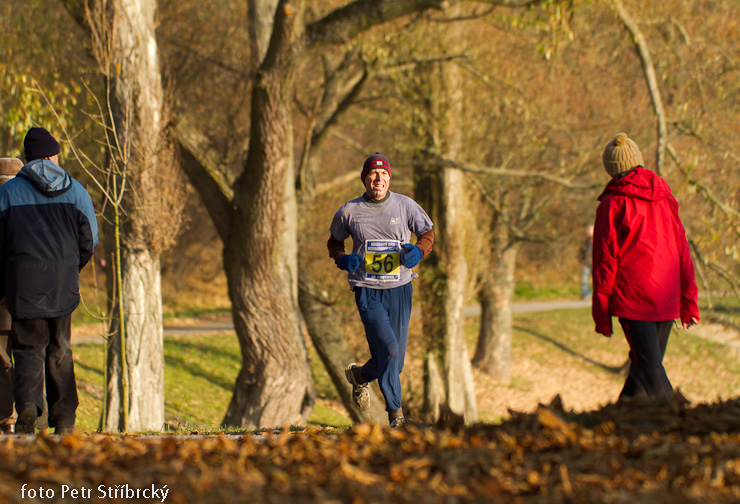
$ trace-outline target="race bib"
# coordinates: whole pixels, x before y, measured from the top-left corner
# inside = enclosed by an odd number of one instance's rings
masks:
[[[400,259],[401,245],[400,241],[394,240],[367,240],[365,243],[365,280],[381,282],[390,281],[396,281],[400,280]]]

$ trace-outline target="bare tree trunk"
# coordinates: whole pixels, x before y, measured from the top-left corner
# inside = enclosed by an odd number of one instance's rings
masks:
[[[508,384],[511,379],[512,318],[512,302],[515,286],[514,274],[519,246],[518,242],[511,242],[505,219],[498,219],[494,231],[494,237],[491,253],[496,260],[495,267],[492,273],[484,276],[479,291],[481,306],[481,322],[479,336],[473,363],[477,367],[501,383]]]
[[[423,409],[425,413],[436,420],[438,417],[438,413],[443,405],[447,403],[446,385],[435,354],[430,352],[426,356],[424,371],[424,401]]]
[[[478,297],[480,308],[479,332],[476,349],[473,359],[473,363],[476,364],[481,355],[486,355],[492,352],[488,349],[492,344],[494,340],[494,333],[493,331],[495,319],[495,309],[494,305],[495,301],[495,291],[491,272],[484,271],[481,275],[479,282]]]
[[[417,196],[435,222],[435,250],[430,262],[422,266],[425,270],[424,275],[430,286],[424,293],[424,333],[431,337],[430,355],[427,359],[426,373],[425,412],[436,417],[439,411],[439,402],[442,396],[454,413],[463,414],[468,422],[477,419],[477,409],[472,378],[472,368],[463,334],[463,308],[467,283],[467,266],[464,249],[467,224],[465,218],[467,197],[464,186],[463,171],[453,168],[437,168],[432,172],[427,172],[418,177]],[[441,129],[436,133],[432,133],[433,143],[439,146],[449,158],[459,158],[463,149],[459,119],[462,115],[462,78],[459,66],[442,64],[438,69],[436,89],[442,98],[438,103],[430,102],[430,110],[440,119]],[[455,47],[461,38],[460,27],[445,27],[446,47]],[[443,394],[432,385],[441,381],[444,385]],[[453,7],[448,14],[454,17],[460,10]],[[437,359],[437,366],[430,359]],[[440,377],[432,376],[438,372]]]
[[[248,0],[248,25],[250,45],[250,65],[251,69],[256,70],[263,61],[267,51],[272,33],[273,23],[275,15],[275,10],[278,4],[278,0]]]
[[[445,347],[445,369],[447,389],[447,402],[451,410],[464,416],[467,421],[475,421],[477,417],[477,408],[472,377],[472,369],[467,347],[464,337],[464,316],[463,312],[467,282],[467,265],[464,253],[465,236],[467,226],[463,217],[464,211],[464,203],[467,199],[464,188],[464,175],[460,170],[445,169],[446,203],[447,215],[445,219],[446,225],[443,230],[448,281],[448,292],[445,301],[446,322]]]
[[[305,422],[313,406],[314,392],[296,312],[297,298],[296,265],[297,261],[295,229],[292,224],[298,220],[293,207],[285,202],[285,194],[293,194],[288,187],[290,155],[282,147],[290,144],[283,138],[290,123],[281,119],[279,113],[285,113],[287,104],[270,102],[270,106],[261,104],[253,109],[254,126],[263,134],[270,135],[271,140],[260,150],[254,142],[242,178],[236,182],[233,199],[229,201],[229,194],[224,194],[224,182],[213,160],[206,153],[205,139],[194,133],[187,124],[179,125],[177,131],[184,168],[194,186],[198,188],[205,204],[224,243],[224,263],[236,332],[242,353],[242,369],[237,378],[232,398],[223,421],[224,425],[251,428],[280,426]],[[258,177],[255,172],[270,171],[270,176]]]
[[[293,183],[292,130],[290,117],[293,68],[291,43],[302,20],[302,13],[278,8],[273,29],[279,32],[278,42],[271,46],[256,76],[252,95],[250,148],[244,171],[236,183],[234,203],[235,211],[230,232],[225,242],[224,259],[235,326],[242,351],[242,369],[238,376],[233,396],[223,421],[225,425],[247,427],[280,426],[288,423],[299,424],[305,422],[312,411],[314,394],[303,341],[297,321],[297,255],[295,229],[297,219]]]
[[[116,317],[112,328],[113,340],[109,347],[108,364],[109,370],[107,422],[103,429],[110,431],[124,430],[128,431],[161,430],[165,423],[164,408],[164,376],[160,264],[158,255],[154,256],[148,251],[123,250],[123,301],[126,329],[126,377],[129,384],[127,398],[129,408],[127,425],[123,425],[121,342]]]
[[[111,247],[120,247],[122,296],[109,311],[121,318],[111,322],[112,339],[117,343],[118,353],[110,352],[108,363],[108,392],[101,426],[108,430],[160,430],[164,423],[164,362],[162,344],[162,315],[160,277],[160,253],[171,245],[180,224],[181,198],[177,195],[178,183],[171,151],[166,140],[167,111],[155,35],[157,0],[123,0],[113,3],[103,1],[86,4],[78,0],[62,0],[69,13],[92,37],[91,51],[107,84],[108,95],[104,101],[108,113],[108,153],[113,167],[107,175],[107,181],[116,183],[115,200],[107,200],[107,213],[115,205],[126,217],[126,224],[120,227],[120,242],[116,243],[108,237],[106,245],[111,257],[116,255]],[[115,276],[108,274],[108,290],[112,293]],[[106,234],[114,234],[109,225]]]
[[[234,322],[242,353],[242,368],[237,378],[232,398],[223,422],[224,426],[235,426],[247,428],[274,427],[289,424],[299,425],[306,422],[313,405],[313,390],[304,347],[294,321],[289,289],[281,280],[281,275],[274,261],[259,261],[260,254],[245,261],[242,256],[244,250],[255,245],[253,236],[268,230],[262,229],[243,233],[231,240],[225,251],[225,261]],[[271,246],[275,244],[277,237],[273,237]]]
[[[275,74],[263,73],[262,93],[254,97],[253,120],[256,135],[242,176],[234,185],[234,195],[224,192],[225,183],[212,157],[203,154],[209,151],[204,138],[198,135],[185,123],[179,125],[177,131],[184,168],[194,186],[198,188],[205,204],[224,243],[224,263],[236,332],[242,353],[242,369],[237,378],[232,398],[223,421],[224,425],[251,428],[280,426],[305,422],[313,408],[314,392],[297,314],[297,241],[295,224],[297,220],[294,190],[290,186],[293,179],[289,149],[290,121],[283,118],[289,104],[283,100],[280,84]],[[262,134],[270,140],[263,143]]]
[[[290,303],[290,320],[294,327],[294,332],[301,344],[304,359],[306,358],[304,341],[301,335],[300,322],[300,310],[298,300],[298,206],[295,183],[295,162],[293,152],[293,131],[292,118],[289,113],[286,120],[288,134],[285,140],[285,150],[287,157],[285,164],[286,170],[282,195],[282,211],[279,226],[276,230],[280,232],[277,247],[277,263],[282,284],[286,286],[287,292],[287,298]],[[309,387],[313,388],[312,379],[309,372],[308,379]]]

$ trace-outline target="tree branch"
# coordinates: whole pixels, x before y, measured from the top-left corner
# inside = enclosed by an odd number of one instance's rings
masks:
[[[445,23],[452,23],[460,21],[473,20],[479,19],[484,17],[495,12],[496,6],[487,8],[485,11],[468,15],[440,18],[430,17],[428,18],[430,22]]]
[[[333,67],[327,55],[324,59],[325,73],[323,88],[323,93],[312,110],[307,112],[309,123],[305,137],[303,151],[298,171],[298,181],[297,186],[301,193],[301,199],[310,198],[314,192],[315,169],[310,161],[312,153],[319,149],[324,139],[339,116],[348,109],[351,104],[361,91],[369,76],[367,66],[359,57],[356,51],[352,51],[345,54],[341,62]]]
[[[351,172],[335,178],[327,182],[322,183],[317,185],[314,191],[316,195],[325,193],[337,187],[345,186],[350,183],[360,178],[358,172]],[[358,182],[358,186],[360,185]]]
[[[77,24],[89,35],[91,30],[87,22],[87,13],[88,13],[85,2],[81,0],[61,0],[61,3]]]
[[[353,68],[353,63],[357,60],[356,55],[348,54],[334,71],[327,71],[324,89],[321,104],[321,108],[313,134],[312,145],[318,145],[332,124],[336,123],[338,117],[347,110],[352,102],[360,93],[372,73],[364,62],[360,60],[360,68]]]
[[[737,226],[736,221],[740,213],[729,205],[723,202],[705,185],[698,180],[691,177],[689,171],[680,161],[672,145],[668,143],[667,151],[682,174],[690,185],[711,205],[719,210],[727,219],[729,225],[736,235],[740,237],[740,230]]]
[[[594,184],[585,184],[575,183],[571,180],[565,179],[548,173],[519,170],[512,170],[505,168],[498,168],[474,165],[455,161],[432,155],[423,162],[430,166],[438,166],[444,168],[456,168],[466,172],[518,178],[529,178],[546,180],[564,187],[576,189],[592,189],[601,186]]]
[[[667,123],[666,116],[656,75],[649,48],[645,39],[638,25],[623,6],[621,0],[612,0],[618,15],[623,24],[631,36],[642,61],[643,70],[645,75],[657,121],[657,132],[656,167],[655,171],[660,175],[663,167],[666,146],[668,142],[667,133]]]
[[[387,0],[357,0],[333,11],[325,17],[307,25],[306,29],[307,41],[307,46],[314,49],[331,44],[345,43],[353,38],[359,33],[402,16],[432,8],[440,8],[444,1],[440,0],[403,0],[399,1]]]
[[[210,146],[208,140],[198,131],[188,123],[186,119],[180,119],[175,128],[174,133],[181,160],[181,166],[193,186],[198,192],[208,212],[221,239],[225,242],[229,236],[232,214],[231,202],[233,198],[233,182],[221,169],[220,159]]]
[[[197,49],[187,45],[178,40],[168,37],[162,37],[162,41],[167,43],[180,50],[196,58],[201,62],[205,64],[211,65],[226,71],[245,78],[252,78],[253,74],[243,69],[232,66],[221,60],[213,57]]]
[[[375,26],[397,19],[406,15],[431,9],[436,9],[440,10],[460,1],[450,0],[357,0],[331,12],[325,17],[307,25],[306,31],[307,37],[307,48],[316,49],[326,45],[344,43],[350,40],[358,34]],[[511,8],[519,8],[538,4],[543,0],[471,0],[480,3]]]

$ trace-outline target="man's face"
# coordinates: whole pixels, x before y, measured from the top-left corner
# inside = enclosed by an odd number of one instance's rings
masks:
[[[364,182],[368,196],[375,200],[381,200],[386,196],[390,183],[390,174],[384,168],[375,168],[370,170],[366,176]]]

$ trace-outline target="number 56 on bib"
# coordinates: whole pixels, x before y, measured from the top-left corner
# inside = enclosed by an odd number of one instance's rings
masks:
[[[387,281],[398,281],[400,278],[400,263],[401,245],[400,241],[394,240],[367,240],[365,243],[365,280],[370,281],[384,282]]]

